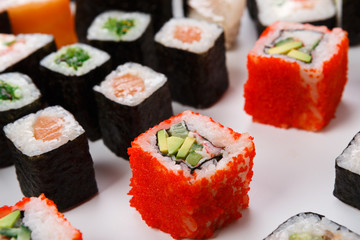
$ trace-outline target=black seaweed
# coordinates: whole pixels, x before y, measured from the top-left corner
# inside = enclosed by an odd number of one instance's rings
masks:
[[[154,69],[158,68],[157,67],[157,58],[155,52],[154,32],[152,23],[150,21],[149,25],[141,36],[137,39],[133,41],[108,41],[92,40],[88,40],[88,44],[107,52],[111,55],[112,63],[113,63],[112,68],[114,69],[118,66],[127,62],[134,62],[142,64]]]
[[[38,156],[30,157],[23,154],[11,143],[10,146],[14,156],[15,166],[17,176],[22,193],[27,197],[38,197],[42,192],[48,198],[54,201],[60,211],[67,210],[87,200],[98,192],[92,160],[89,150],[88,141],[84,133],[72,141],[70,141],[58,148]]]
[[[3,131],[3,127],[9,123],[10,123],[24,116],[37,111],[41,109],[43,105],[41,98],[40,98],[25,106],[18,109],[13,109],[6,111],[0,111],[0,168],[12,165],[14,162],[13,163],[13,158],[11,155],[11,151],[10,151],[7,143],[7,139],[4,132]]]
[[[258,14],[258,10],[256,0],[247,0],[247,8],[250,16],[252,20],[258,19],[257,18]]]
[[[205,108],[209,107],[219,100],[229,86],[228,74],[226,66],[225,48],[224,41],[224,34],[222,33],[216,41],[213,47],[206,52],[201,54],[197,54],[183,50],[168,47],[156,42],[155,44],[158,56],[159,63],[159,67],[158,71],[164,73],[168,78],[172,99],[183,104],[199,108]]]
[[[343,0],[342,3],[343,3],[342,8],[342,28],[348,32],[349,42],[350,40],[350,45],[355,45],[360,43],[360,12],[359,14],[360,6],[360,1],[358,0]]]
[[[131,107],[117,103],[107,98],[102,94],[96,91],[95,92],[100,126],[104,144],[113,152],[117,155],[125,159],[128,159],[127,148],[130,147],[132,141],[140,134],[157,124],[173,115],[169,88],[167,83],[161,87],[150,96],[138,105]]]
[[[40,70],[42,75],[41,80],[41,84],[45,98],[50,105],[60,105],[72,113],[80,124],[85,130],[88,137],[92,142],[101,138],[100,130],[98,122],[96,106],[94,94],[92,88],[96,85],[100,83],[111,70],[111,61],[109,60],[100,66],[81,76],[66,76],[48,69],[44,67],[40,66]]]
[[[75,17],[76,31],[80,42],[86,42],[87,30],[95,17],[104,11],[117,9],[123,11],[137,11],[151,14],[153,21],[153,25],[156,32],[161,28],[164,23],[172,17],[172,1],[168,0],[102,0],[77,0],[76,2],[77,4]]]
[[[10,20],[8,14],[8,12],[6,11],[2,11],[4,12],[0,12],[0,33],[12,33],[12,30]]]

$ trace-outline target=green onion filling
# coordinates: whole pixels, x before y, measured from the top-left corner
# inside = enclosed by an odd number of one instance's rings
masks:
[[[15,86],[13,86],[7,83],[2,80],[0,80],[0,100],[7,100],[11,101],[13,100],[17,100],[21,98],[21,92],[19,87]]]
[[[58,58],[55,59],[55,63],[59,64],[62,62],[66,63],[70,68],[71,66],[74,70],[78,70],[79,67],[83,66],[84,62],[85,62],[90,59],[90,57],[88,53],[83,49],[78,47],[70,47],[68,48],[67,48],[65,53],[61,54]]]
[[[115,18],[109,18],[102,27],[106,29],[110,32],[118,36],[118,37],[122,37],[123,35],[127,34],[128,31],[135,26],[135,20],[133,19],[123,19],[119,20]]]

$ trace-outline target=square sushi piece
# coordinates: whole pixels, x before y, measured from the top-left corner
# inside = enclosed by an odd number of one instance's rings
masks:
[[[104,81],[94,87],[95,94],[97,105],[100,127],[104,144],[118,156],[128,159],[127,148],[131,146],[131,142],[140,134],[156,124],[172,116],[173,115],[170,92],[166,77],[162,74],[156,72],[149,68],[136,63],[128,63],[119,66],[116,70],[109,74]]]
[[[333,195],[345,203],[350,205],[360,210],[360,132],[358,132],[346,148],[341,155],[336,158],[336,167],[335,165],[336,173],[335,186]]]
[[[345,227],[334,222],[325,217],[316,213],[308,212],[304,212],[296,215],[290,218],[282,224],[267,237],[263,240],[359,240],[360,236]]]
[[[174,100],[180,103],[198,108],[204,108],[209,107],[219,100],[229,86],[228,74],[226,64],[224,32],[222,28],[216,24],[205,21],[186,18],[173,18],[166,23],[155,36],[155,43],[159,64],[159,71],[163,73],[168,77],[171,94]]]
[[[3,131],[3,127],[7,124],[16,120],[30,113],[38,111],[42,106],[41,94],[39,90],[28,76],[20,73],[15,72],[13,73],[8,73],[0,74],[0,167],[5,167],[13,164],[11,153],[7,145],[7,141]]]
[[[128,151],[130,156],[130,166],[132,170],[131,189],[129,193],[132,197],[129,204],[136,208],[145,222],[151,227],[157,228],[170,234],[174,238],[207,238],[212,236],[215,230],[224,226],[241,217],[241,210],[248,207],[249,201],[248,192],[253,173],[252,169],[255,150],[252,138],[248,133],[240,134],[214,121],[210,118],[190,111],[185,111],[153,127],[135,139]]]
[[[25,116],[12,123],[7,124],[4,128],[5,135],[9,140],[9,144],[15,164],[15,168],[20,187],[24,195],[28,197],[37,196],[43,193],[50,199],[54,201],[60,211],[66,210],[73,207],[90,198],[98,192],[92,160],[89,150],[88,142],[84,130],[75,119],[71,113],[59,106],[53,106]]]
[[[93,86],[101,82],[104,77],[111,71],[110,54],[86,44],[78,43],[65,46],[58,50],[48,55],[40,61],[42,78],[41,85],[44,91],[43,92],[45,98],[50,105],[60,105],[70,111],[85,129],[88,138],[92,141],[98,140],[101,136],[98,123],[94,94],[92,90]]]
[[[248,79],[244,87],[245,104],[244,108],[247,113],[252,116],[253,121],[284,128],[292,127],[316,132],[326,126],[335,115],[336,109],[341,99],[344,88],[347,81],[348,53],[348,40],[346,32],[339,28],[330,30],[323,26],[319,27],[306,24],[276,22],[266,29],[257,41],[253,49],[249,52],[247,65],[248,71]]]
[[[82,233],[77,229],[71,225],[69,221],[65,218],[63,214],[59,212],[54,202],[47,198],[42,194],[38,197],[24,198],[13,206],[6,206],[0,207],[0,239],[43,240],[55,239],[60,240],[82,240]]]

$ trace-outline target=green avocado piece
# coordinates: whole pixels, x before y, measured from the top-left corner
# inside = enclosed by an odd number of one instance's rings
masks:
[[[176,157],[178,158],[185,159],[190,150],[191,147],[195,141],[195,138],[190,137],[186,137],[186,138],[180,149],[179,149],[177,154]]]
[[[0,219],[0,228],[12,228],[17,220],[19,219],[20,215],[20,210],[16,210],[12,212],[5,216]]]
[[[312,240],[312,235],[310,233],[304,232],[302,233],[294,233],[290,235],[289,240]]]
[[[194,167],[195,166],[198,164],[202,157],[202,155],[198,153],[194,152],[190,152],[186,158],[185,160],[192,166]]]
[[[185,139],[188,135],[189,131],[187,129],[184,121],[180,122],[171,126],[169,130],[170,135],[173,136],[180,137]]]
[[[279,46],[271,48],[267,50],[268,54],[285,54],[289,52],[290,50],[295,49],[302,47],[303,43],[300,41],[290,41],[292,42],[285,43]]]
[[[17,240],[30,240],[31,238],[31,231],[25,226],[21,225],[20,228],[19,235],[18,233]]]
[[[311,62],[312,59],[311,55],[308,54],[294,49],[292,50],[287,54],[288,56],[296,59],[307,63]]]
[[[168,155],[175,155],[176,153],[184,142],[184,139],[179,137],[173,136],[167,138],[168,151]]]
[[[168,146],[167,141],[168,135],[165,129],[164,129],[157,131],[157,137],[159,149],[161,153],[167,154],[168,152]]]

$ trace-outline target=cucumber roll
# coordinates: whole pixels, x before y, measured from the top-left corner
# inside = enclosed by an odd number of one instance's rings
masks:
[[[14,159],[16,172],[21,190],[26,197],[39,196],[42,192],[50,199],[54,201],[60,211],[66,210],[75,206],[88,199],[98,192],[94,171],[93,164],[84,130],[74,118],[72,114],[59,106],[53,106],[25,116],[5,126],[4,131],[6,136],[9,140],[10,149]]]
[[[248,192],[253,173],[252,169],[255,149],[251,136],[247,133],[241,134],[223,126],[210,118],[190,111],[186,111],[160,123],[139,136],[133,141],[128,151],[130,156],[130,166],[132,170],[131,189],[129,193],[132,197],[129,204],[136,208],[145,222],[151,227],[157,228],[170,234],[174,239],[185,238],[208,238],[212,236],[215,230],[224,226],[241,217],[242,210],[248,207],[249,201]]]
[[[290,218],[282,224],[267,237],[263,240],[359,240],[360,236],[343,226],[328,219],[324,216],[320,215],[316,213],[308,212],[304,212],[296,215]]]
[[[248,0],[250,16],[254,17],[259,35],[263,32],[264,29],[277,21],[307,23],[320,26],[324,25],[330,28],[336,27],[337,18],[336,13],[336,6],[334,0],[300,0],[302,1],[294,0]]]
[[[20,73],[5,73],[0,75],[0,167],[5,167],[13,164],[13,160],[9,149],[7,145],[6,138],[2,129],[5,125],[18,119],[30,113],[38,111],[42,106],[41,93],[28,76]]]
[[[93,86],[99,83],[109,73],[111,68],[110,55],[105,52],[85,44],[74,44],[63,47],[56,52],[50,54],[41,60],[42,86],[44,89],[44,96],[50,105],[60,105],[73,113],[75,117],[85,129],[87,137],[93,141],[101,138],[95,106],[95,101],[94,94],[92,90]]]
[[[150,127],[172,116],[172,112],[171,99],[166,77],[162,74],[158,73],[147,67],[134,63],[127,63],[120,66],[110,74],[106,78],[100,85],[94,87],[100,126],[104,144],[118,156],[128,159],[127,150],[133,140],[141,133],[145,131]]]
[[[126,12],[113,10],[111,11],[107,11],[97,16],[92,23],[87,32],[87,39],[89,44],[97,48],[104,50],[110,54],[114,68],[121,64],[128,62],[136,62],[153,68],[156,67],[156,61],[154,41],[153,39],[154,33],[153,27],[151,24],[151,16],[148,14],[137,12]]]
[[[229,86],[228,74],[226,66],[224,34],[223,29],[217,25],[206,21],[184,18],[176,18],[167,22],[155,36],[155,41],[159,64],[159,71],[163,73],[168,77],[170,89],[173,100],[183,104],[199,108],[204,108],[209,107],[219,100]]]
[[[360,161],[360,131],[354,137],[347,147],[340,156],[336,158],[336,173],[335,186],[333,195],[345,203],[350,205],[360,210],[360,167],[359,169]]]
[[[24,198],[13,206],[6,206],[0,207],[0,239],[37,240],[47,240],[51,239],[64,240],[82,240],[82,233],[70,224],[61,212],[60,214],[57,208],[53,201],[46,198],[44,194],[42,194],[38,197]]]

